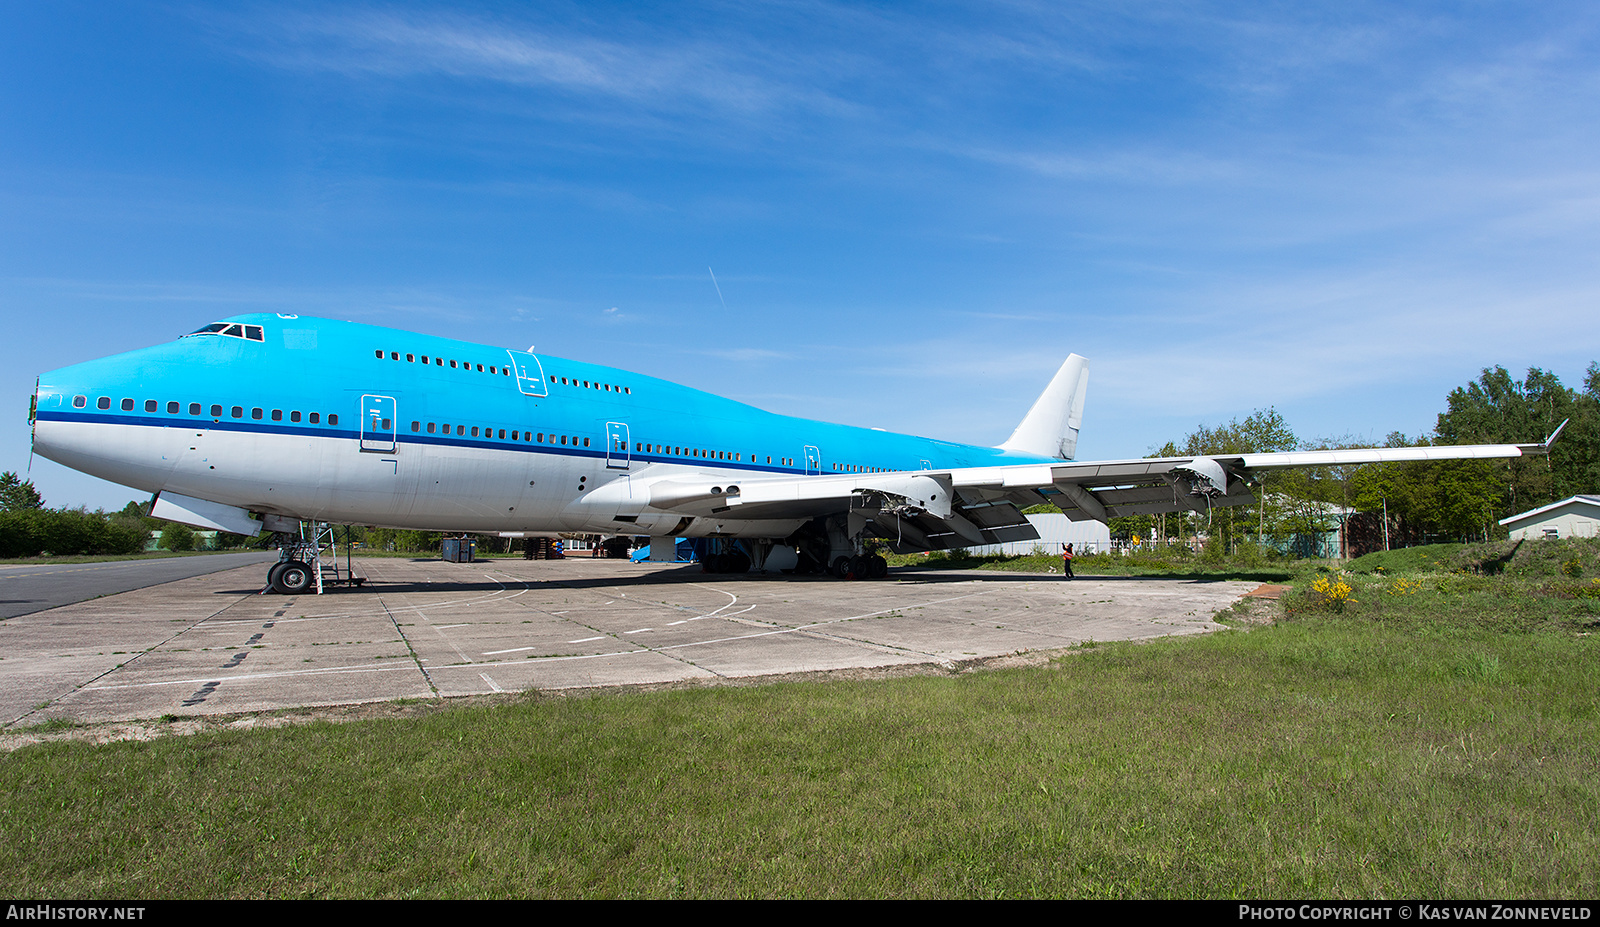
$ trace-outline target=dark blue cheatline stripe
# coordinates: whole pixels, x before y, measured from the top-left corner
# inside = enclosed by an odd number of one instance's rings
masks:
[[[146,415],[130,414],[117,415],[94,412],[76,412],[66,413],[51,411],[39,413],[36,417],[41,420],[66,422],[79,421],[101,424],[112,424],[145,427],[156,427],[266,434],[294,435],[312,437],[359,438],[359,432],[336,427],[294,425],[289,423],[264,421],[178,417],[158,417],[159,412]]]
[[[236,432],[240,433],[345,439],[360,442],[361,432],[340,428],[298,426],[279,422],[201,419],[182,417],[157,417],[160,413],[147,415],[49,411],[36,414],[38,420],[68,422],[72,421],[140,427],[153,427]],[[450,437],[396,431],[395,438],[397,445],[405,444],[520,452],[605,460],[607,456],[605,447],[597,449],[546,444]],[[718,468],[782,475],[804,475],[802,469],[731,461],[714,461],[708,458],[665,456],[640,452],[630,457],[630,463],[661,463],[683,465],[712,465]]]

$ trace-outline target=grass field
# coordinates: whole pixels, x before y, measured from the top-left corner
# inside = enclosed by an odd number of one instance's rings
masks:
[[[1600,611],[1586,549],[1523,572],[1303,573],[1279,621],[1201,637],[1083,648],[1046,665],[952,676],[523,698],[499,705],[439,708],[414,719],[302,726],[101,745],[65,742],[25,747],[0,757],[0,881],[16,896],[73,897],[1595,897],[1600,886]]]

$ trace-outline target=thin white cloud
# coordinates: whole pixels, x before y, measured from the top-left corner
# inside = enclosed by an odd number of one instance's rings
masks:
[[[759,47],[743,48],[711,40],[669,35],[656,42],[600,39],[571,28],[541,27],[530,22],[445,12],[415,13],[362,9],[332,12],[211,18],[232,51],[284,69],[394,78],[443,77],[560,92],[580,98],[593,97],[679,114],[703,110],[730,115],[750,115],[790,109],[838,111],[849,105],[814,85],[774,78],[773,72],[783,57]]]

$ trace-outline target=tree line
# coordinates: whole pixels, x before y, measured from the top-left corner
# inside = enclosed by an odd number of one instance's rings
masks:
[[[1600,364],[1591,363],[1580,388],[1565,387],[1554,373],[1533,367],[1520,381],[1500,366],[1483,370],[1478,380],[1451,391],[1430,435],[1389,434],[1382,447],[1472,444],[1523,444],[1541,441],[1567,421],[1549,456],[1477,461],[1412,462],[1307,468],[1267,474],[1255,489],[1257,504],[1198,513],[1111,519],[1112,537],[1166,539],[1204,537],[1223,552],[1238,551],[1243,544],[1263,544],[1309,554],[1307,539],[1342,528],[1366,533],[1357,547],[1396,547],[1447,540],[1484,540],[1505,536],[1498,520],[1577,494],[1600,492]],[[1202,426],[1179,442],[1169,442],[1150,456],[1171,457],[1364,447],[1352,438],[1300,439],[1273,407],[1214,428]]]
[[[142,552],[153,532],[160,531],[160,549],[178,552],[196,550],[200,539],[191,527],[149,516],[149,502],[131,501],[121,510],[113,513],[82,508],[49,508],[33,483],[8,470],[0,475],[0,558],[79,555],[116,555]],[[338,533],[339,544],[354,543],[374,550],[426,553],[440,550],[441,532],[343,526]],[[270,534],[256,537],[219,533],[215,543],[216,548],[261,547],[271,542]],[[494,543],[496,549],[506,544],[505,538],[483,538],[482,544]]]
[[[0,475],[0,558],[35,556],[41,553],[53,555],[96,554],[127,554],[142,551],[151,532],[141,519],[121,513],[110,514],[78,508],[49,509],[31,481],[21,480],[16,473],[8,471]]]

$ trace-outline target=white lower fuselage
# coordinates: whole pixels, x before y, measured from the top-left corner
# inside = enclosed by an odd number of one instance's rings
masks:
[[[619,461],[549,452],[524,444],[505,450],[395,442],[392,450],[365,450],[352,438],[241,432],[206,428],[41,420],[36,424],[35,443],[41,454],[69,467],[143,491],[177,493],[250,510],[330,522],[441,531],[553,533],[557,532],[685,536],[782,537],[800,525],[799,520],[727,520],[696,518],[687,525],[681,515],[649,508],[647,492],[633,493],[633,481],[652,482],[667,476],[735,482],[750,472],[713,466]]]

